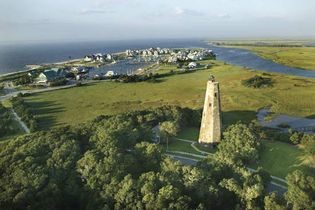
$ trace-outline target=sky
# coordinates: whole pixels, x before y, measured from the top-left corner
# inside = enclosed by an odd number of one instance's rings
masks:
[[[91,40],[119,40],[177,38],[205,38],[214,39],[253,38],[315,38],[315,0],[0,0],[0,42],[34,41]]]

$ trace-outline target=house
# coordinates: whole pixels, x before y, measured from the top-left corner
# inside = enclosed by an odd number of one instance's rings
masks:
[[[90,55],[86,55],[83,60],[87,62],[90,62],[94,60],[93,58],[94,57]]]
[[[113,58],[111,54],[107,54],[106,56],[106,60],[112,60]]]
[[[188,65],[189,70],[190,69],[193,69],[197,67],[197,64],[194,62],[190,62]]]
[[[106,71],[108,72],[104,75],[107,77],[108,77],[116,75],[114,71]]]
[[[40,73],[38,77],[35,79],[36,83],[41,84],[46,84],[52,81],[62,78],[64,78],[66,73],[63,69],[55,68],[51,68],[53,69],[45,70],[44,72]]]
[[[72,67],[71,70],[73,73],[78,74],[82,73],[84,69],[84,67],[80,66],[74,66],[76,67]]]
[[[38,75],[36,71],[33,70],[33,71],[28,72],[28,76],[31,78],[33,78],[37,76]]]

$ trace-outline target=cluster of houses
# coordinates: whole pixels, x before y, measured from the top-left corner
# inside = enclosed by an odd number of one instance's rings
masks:
[[[206,59],[210,57],[216,57],[212,50],[200,49],[173,49],[163,48],[156,47],[158,48],[152,48],[140,50],[130,50],[130,49],[125,52],[126,57],[134,57],[153,58],[159,62],[172,63],[189,62],[186,69],[194,69],[199,65],[195,62]],[[78,66],[74,66],[70,68],[67,67],[63,68],[54,68],[48,69],[44,71],[39,74],[33,70],[29,74],[30,77],[32,77],[34,82],[38,84],[49,84],[50,82],[65,78],[71,78],[79,80],[83,79],[88,77],[89,69],[88,67]],[[106,54],[96,53],[98,54],[86,55],[83,60],[87,62],[99,62],[103,63],[115,60],[111,54]],[[99,74],[94,76],[94,79],[110,77],[117,75],[114,71],[109,71],[105,74]],[[208,68],[208,66],[205,67]]]
[[[108,62],[113,61],[113,55],[109,54],[106,54],[98,53],[96,54],[88,55],[84,56],[83,60],[86,62],[98,62],[103,63],[107,61]]]
[[[162,49],[158,47],[159,48],[152,48],[140,50],[131,50],[129,49],[125,51],[125,55],[128,57],[147,57],[156,58],[163,62],[174,63],[180,62],[183,61],[198,61],[206,59],[210,57],[215,57],[215,55],[212,50],[202,49],[198,50],[198,49],[193,50],[193,49],[174,50],[172,49],[164,48]]]
[[[152,48],[140,50],[131,50],[129,49],[125,51],[125,55],[128,57],[132,57],[139,56],[148,57],[152,56],[159,57],[160,55],[164,55],[169,54],[173,51],[171,49],[165,48],[162,49],[158,47],[156,48]]]
[[[172,52],[168,58],[167,61],[169,63],[176,63],[182,61],[198,61],[206,59],[210,57],[215,57],[215,55],[212,50],[204,50],[206,49],[198,50],[193,50],[187,49],[189,50],[180,50],[177,52]]]

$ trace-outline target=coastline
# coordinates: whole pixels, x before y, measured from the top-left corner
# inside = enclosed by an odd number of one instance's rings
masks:
[[[52,65],[62,65],[74,62],[78,62],[84,59],[82,58],[75,58],[77,59],[72,59],[68,60],[60,61],[52,63],[34,64],[29,64],[25,66],[32,65],[36,65],[36,67],[34,68],[27,69],[21,70],[17,70],[12,72],[4,73],[0,73],[0,79],[1,77],[14,76],[12,75],[27,73],[34,70],[36,71],[39,68]],[[114,55],[119,55],[125,52],[117,52],[115,53],[111,53]],[[109,64],[105,64],[103,65],[107,65]],[[113,63],[108,63],[111,64]]]

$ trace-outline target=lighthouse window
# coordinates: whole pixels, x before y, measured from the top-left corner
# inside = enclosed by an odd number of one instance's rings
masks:
[[[217,97],[217,93],[214,93],[214,96]]]
[[[209,103],[209,107],[211,107],[211,103]]]

